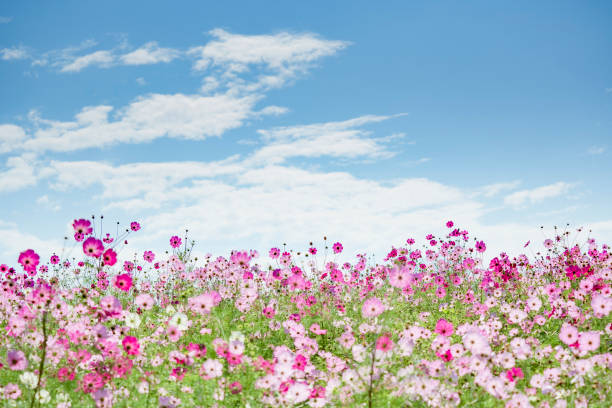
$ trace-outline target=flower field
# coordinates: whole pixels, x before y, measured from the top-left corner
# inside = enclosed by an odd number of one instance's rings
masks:
[[[94,220],[78,219],[73,221],[74,236],[67,240],[79,253],[75,258],[56,254],[45,260],[27,246],[14,260],[3,260],[0,311],[3,334],[0,347],[0,407],[336,407],[612,407],[612,259],[609,246],[562,231],[544,242],[545,252],[509,258],[504,252],[485,262],[486,244],[448,221],[446,235],[411,238],[390,250],[382,264],[369,264],[365,254],[359,254],[353,263],[335,261],[344,249],[339,241],[295,252],[273,248],[263,255],[253,250],[234,251],[228,256],[194,258],[187,237],[169,237],[169,250],[162,254],[146,251],[137,257],[123,257],[127,236],[141,229],[135,221],[121,235],[96,234]],[[268,267],[259,266],[257,258],[264,258]]]

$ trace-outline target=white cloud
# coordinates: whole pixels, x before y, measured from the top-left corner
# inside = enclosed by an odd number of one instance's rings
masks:
[[[227,95],[204,96],[179,94],[170,95],[158,94],[150,94],[138,98],[127,106],[115,113],[116,120],[109,120],[109,114],[113,111],[113,107],[104,105],[83,108],[75,117],[74,121],[67,122],[51,121],[34,117],[34,122],[39,128],[34,132],[33,137],[20,146],[24,149],[34,151],[71,151],[87,148],[101,147],[121,143],[144,143],[163,137],[193,140],[201,140],[213,136],[221,136],[224,132],[241,126],[245,120],[253,115],[253,109],[259,98],[255,96],[234,97]]]
[[[26,187],[36,184],[38,178],[32,161],[35,159],[30,155],[25,155],[23,156],[17,156],[8,158],[6,162],[6,170],[0,170],[0,192],[8,192],[20,190]]]
[[[521,184],[521,180],[516,180],[511,182],[497,183],[486,185],[480,188],[476,194],[478,195],[482,195],[486,197],[492,197],[504,191],[508,190],[512,190],[516,188]]]
[[[137,85],[138,84],[140,85],[143,86],[147,84],[146,80],[142,77],[140,77],[136,78]]]
[[[92,65],[102,67],[109,67],[114,61],[114,57],[109,51],[101,50],[77,58],[65,65],[61,68],[61,72],[78,72],[87,67]]]
[[[598,155],[602,154],[606,151],[606,147],[602,146],[591,146],[587,151],[588,154],[593,155]]]
[[[394,156],[396,152],[388,151],[384,145],[390,138],[370,138],[371,132],[354,128],[367,124],[386,120],[395,116],[385,116],[368,115],[339,122],[330,122],[298,126],[280,127],[267,130],[257,130],[265,144],[246,160],[249,165],[268,163],[269,164],[279,164],[292,157],[317,157],[324,156],[354,158],[361,156],[373,158],[389,158]]]
[[[17,146],[21,144],[26,138],[26,134],[24,130],[19,126],[14,125],[10,124],[4,124],[0,126],[0,153],[4,153],[8,152],[12,150]]]
[[[14,17],[0,16],[0,24],[7,24],[11,22],[13,18]]]
[[[167,63],[178,57],[179,53],[177,50],[169,48],[162,48],[158,46],[157,42],[152,41],[147,43],[138,49],[123,55],[119,58],[122,63],[126,65],[137,65],[154,64],[162,62]]]
[[[154,201],[149,199],[148,194],[165,195],[170,187],[174,187],[182,182],[196,178],[211,178],[238,173],[244,170],[243,166],[237,163],[238,156],[232,156],[224,160],[206,163],[196,162],[186,162],[137,163],[115,166],[105,163],[90,161],[78,161],[72,162],[52,161],[49,166],[50,171],[55,177],[52,185],[55,189],[64,190],[70,188],[87,188],[100,183],[103,188],[99,198],[108,199],[122,199],[141,196],[152,205],[156,206],[168,200]]]
[[[46,194],[41,196],[36,199],[36,203],[41,206],[49,209],[55,212],[60,211],[61,207],[55,200],[51,200]]]
[[[349,42],[324,40],[312,33],[298,34],[283,32],[272,35],[248,35],[232,34],[222,29],[215,29],[209,32],[215,39],[202,46],[193,47],[189,49],[187,54],[197,57],[193,67],[197,71],[202,71],[214,69],[220,69],[223,81],[231,90],[252,92],[260,89],[279,88],[298,74],[306,72],[313,64],[317,60],[325,56],[330,56],[349,45]],[[249,71],[252,65],[263,70],[255,82],[247,83],[237,75]],[[206,88],[211,87],[209,82]]]
[[[196,50],[200,57],[209,59],[213,65],[222,67],[222,71],[206,77],[202,91],[216,89],[221,82],[227,84],[228,78],[243,85],[238,93],[232,86],[226,93],[217,92],[213,95],[163,94],[150,94],[141,96],[120,110],[108,105],[85,106],[71,122],[45,119],[36,113],[29,116],[35,128],[30,133],[31,137],[13,148],[36,152],[51,151],[72,151],[80,149],[102,147],[120,143],[140,143],[149,142],[161,137],[200,140],[213,136],[220,136],[228,130],[242,126],[246,120],[267,115],[280,115],[287,112],[288,108],[272,105],[256,111],[255,106],[264,96],[259,85],[265,76],[255,80],[255,86],[251,87],[248,81],[237,76],[242,70],[234,64],[253,64],[275,69],[273,73],[280,79],[279,86],[299,72],[305,72],[315,60],[323,56],[333,54],[348,43],[323,40],[311,34],[293,35],[284,32],[273,36],[246,36],[230,34],[222,30],[212,30],[217,39]],[[75,52],[93,46],[96,42],[89,41],[78,46],[62,50],[58,53],[48,55],[63,72],[77,72],[90,65],[109,66],[118,63],[150,63],[170,60],[178,55],[174,50],[159,47],[153,41],[119,59],[110,51],[98,51],[79,57],[72,57]],[[364,150],[369,146],[375,150],[371,155],[384,155],[377,142],[360,140],[353,137],[344,149],[357,149]],[[247,56],[242,55],[245,46],[249,48]],[[274,149],[287,149],[279,145]],[[314,151],[306,155],[319,154]]]
[[[573,184],[562,182],[558,182],[553,184],[548,185],[529,190],[524,190],[518,191],[509,195],[504,198],[504,204],[516,207],[521,206],[528,202],[528,203],[532,204],[540,202],[546,199],[560,196],[568,192],[573,186]]]
[[[61,253],[62,245],[61,241],[57,240],[47,240],[41,239],[35,235],[21,231],[15,223],[4,221],[0,219],[0,263],[6,263],[15,267],[19,266],[17,262],[19,254],[28,249],[34,249],[41,257],[41,263],[46,261],[46,257],[50,255],[54,252]]]
[[[20,47],[5,48],[0,50],[1,60],[14,60],[25,59],[29,57],[29,53],[25,47],[19,46]]]

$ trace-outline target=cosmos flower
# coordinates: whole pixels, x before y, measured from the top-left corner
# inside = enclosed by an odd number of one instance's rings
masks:
[[[109,248],[104,252],[102,256],[103,264],[109,266],[113,266],[117,261],[117,254],[114,250]]]
[[[31,273],[36,271],[36,268],[39,263],[40,256],[32,249],[29,249],[19,254],[18,261],[22,266],[25,271]]]
[[[75,234],[79,234],[85,236],[90,234],[93,232],[93,228],[91,227],[91,223],[89,220],[83,219],[77,219],[79,220],[74,220],[73,224],[72,224]]]
[[[362,307],[362,315],[365,317],[375,317],[381,314],[385,309],[384,305],[382,303],[377,297],[368,298],[364,303]]]
[[[448,337],[452,335],[453,333],[453,324],[449,322],[444,319],[439,319],[436,325],[435,332],[444,336]]]
[[[119,289],[126,292],[129,291],[132,286],[132,279],[130,275],[126,273],[116,276],[114,286]]]
[[[14,371],[21,371],[25,370],[28,366],[28,362],[23,352],[19,350],[10,350],[7,354],[7,363],[9,368]]]
[[[141,352],[139,352],[140,345],[137,338],[132,336],[126,336],[122,341],[123,348],[127,355],[137,355]]]
[[[172,236],[170,239],[170,244],[172,248],[177,248],[181,246],[182,240],[180,237],[176,236]]]
[[[83,247],[83,251],[85,255],[98,258],[102,255],[104,249],[103,242],[93,237],[89,237],[84,241],[82,245]]]

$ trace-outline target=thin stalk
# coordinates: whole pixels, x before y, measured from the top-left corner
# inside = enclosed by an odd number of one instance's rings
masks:
[[[369,384],[368,395],[368,408],[372,408],[372,392],[373,378],[373,374],[375,358],[376,343],[375,341],[372,348],[371,363],[370,380]]]
[[[44,369],[44,365],[46,356],[47,336],[46,326],[47,318],[47,313],[46,309],[43,313],[42,325],[43,333],[43,348],[42,357],[39,366],[39,372],[37,384],[36,388],[31,400],[30,408],[34,407],[35,400],[40,388],[42,378]]]

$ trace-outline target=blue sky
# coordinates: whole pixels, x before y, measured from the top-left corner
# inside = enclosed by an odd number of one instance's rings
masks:
[[[382,258],[391,245],[400,246],[410,236],[424,242],[425,233],[446,233],[443,223],[451,219],[489,244],[489,258],[501,249],[517,253],[526,241],[542,242],[541,224],[550,235],[553,225],[593,228],[592,236],[610,243],[612,236],[610,147],[612,139],[612,5],[608,2],[385,2],[384,6],[373,2],[179,2],[38,2],[3,3],[0,11],[0,262],[15,262],[18,252],[31,247],[45,254],[58,249],[73,219],[104,213],[108,227],[138,219],[144,227],[132,240],[134,250],[166,249],[169,236],[189,228],[197,243],[195,253],[225,255],[232,249],[268,249],[286,242],[294,251],[306,249],[310,240],[320,244],[323,235],[344,243],[347,257],[364,251]]]

